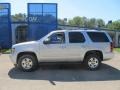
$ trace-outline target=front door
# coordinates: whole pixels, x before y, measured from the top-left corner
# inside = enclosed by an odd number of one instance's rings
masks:
[[[49,41],[49,43],[45,44],[44,43],[41,45],[40,46],[40,57],[42,61],[47,62],[54,62],[61,61],[65,61],[65,60],[67,56],[66,57],[67,53],[66,46],[65,33],[63,32],[58,32],[54,33],[45,39],[48,39]]]

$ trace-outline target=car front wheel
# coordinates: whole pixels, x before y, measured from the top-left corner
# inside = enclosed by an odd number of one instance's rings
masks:
[[[38,66],[38,63],[35,57],[36,56],[30,55],[21,55],[23,56],[19,57],[18,62],[18,68],[23,71],[27,71],[28,72],[36,70]]]

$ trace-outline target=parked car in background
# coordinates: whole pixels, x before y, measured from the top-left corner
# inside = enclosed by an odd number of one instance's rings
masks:
[[[26,71],[32,71],[37,69],[39,63],[42,62],[76,62],[83,63],[87,69],[91,70],[95,70],[99,69],[100,66],[102,61],[111,59],[113,56],[113,45],[112,41],[110,37],[105,31],[89,30],[56,30],[58,31],[53,31],[41,39],[36,41],[27,42],[18,44],[12,46],[12,51],[10,56],[13,63],[17,67],[21,70]]]

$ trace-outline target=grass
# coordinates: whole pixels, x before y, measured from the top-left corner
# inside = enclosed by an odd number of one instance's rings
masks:
[[[3,49],[0,51],[4,54],[9,54],[11,51],[11,49]]]
[[[114,50],[120,53],[120,48],[114,48]]]

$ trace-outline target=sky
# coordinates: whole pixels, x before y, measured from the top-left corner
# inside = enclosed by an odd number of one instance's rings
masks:
[[[58,5],[58,18],[66,18],[70,19],[74,17],[75,16],[84,16],[88,18],[100,18],[104,20],[106,21],[104,22],[108,22],[110,20],[114,20],[112,21],[119,20],[120,18],[120,0],[0,0],[0,3],[7,2],[7,3],[11,3],[11,11],[12,15],[16,13],[27,13],[27,3],[57,3]]]

